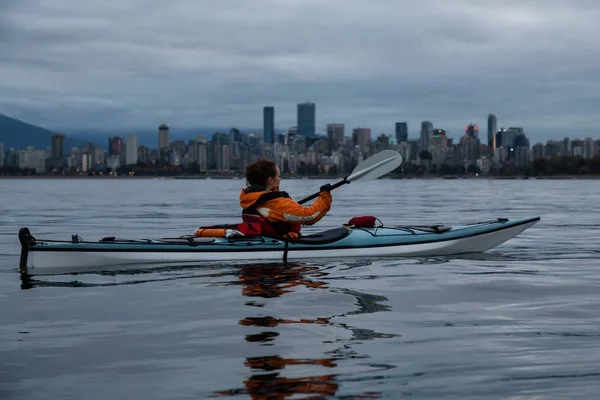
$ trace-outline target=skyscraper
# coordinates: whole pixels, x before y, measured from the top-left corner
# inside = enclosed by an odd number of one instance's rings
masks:
[[[354,128],[352,138],[353,136],[353,144],[358,147],[364,154],[369,152],[371,137],[371,128]]]
[[[310,137],[314,136],[316,132],[315,127],[315,103],[306,102],[297,105],[297,118],[298,134],[306,137]]]
[[[169,145],[169,127],[165,124],[163,124],[159,126],[158,139],[158,147],[159,151],[164,149],[168,149]]]
[[[160,161],[163,162],[168,163],[170,154],[169,147],[169,127],[165,124],[159,125],[158,138],[158,156]]]
[[[487,133],[488,135],[488,147],[490,150],[491,154],[494,154],[496,147],[497,119],[495,114],[489,114],[488,117]]]
[[[108,150],[109,156],[119,156],[122,154],[123,144],[124,143],[122,138],[118,137],[109,137]]]
[[[344,144],[345,129],[345,125],[341,123],[333,123],[327,125],[328,150],[331,152]]]
[[[478,125],[470,124],[467,126],[465,126],[465,134],[471,137],[475,137],[478,138]]]
[[[432,122],[428,121],[422,121],[421,125],[420,138],[420,151],[428,151],[429,149],[430,142],[433,135],[433,126]]]
[[[407,122],[396,122],[395,127],[395,133],[397,142],[399,143],[408,141],[408,133]]]
[[[263,109],[263,142],[266,143],[273,144],[275,136],[274,127],[274,106],[265,106]]]
[[[64,135],[60,134],[54,134],[51,138],[51,150],[52,166],[55,168],[59,168],[63,166],[64,160]]]
[[[136,135],[127,136],[126,143],[126,164],[130,165],[138,163],[138,139]]]

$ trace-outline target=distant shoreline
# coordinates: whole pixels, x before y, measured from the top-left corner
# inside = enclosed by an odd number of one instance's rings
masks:
[[[204,175],[156,176],[131,176],[127,175],[119,176],[57,175],[30,175],[20,176],[0,175],[0,179],[12,180],[17,179],[96,179],[104,180],[143,179],[166,179],[189,180],[244,180],[244,175]],[[591,180],[600,179],[600,175],[564,175],[542,176],[461,176],[450,175],[446,176],[428,175],[423,176],[387,176],[379,179],[402,180],[421,180],[419,179],[432,180],[436,179],[443,180],[462,180],[466,179],[491,180]],[[305,176],[288,176],[282,175],[283,180],[319,179],[322,180],[340,180],[345,177],[341,175]]]

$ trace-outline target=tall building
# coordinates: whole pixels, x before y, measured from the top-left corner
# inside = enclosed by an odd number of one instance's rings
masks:
[[[493,155],[497,146],[496,145],[496,134],[498,130],[497,129],[497,119],[495,114],[489,114],[488,116],[487,127],[488,141],[487,145]]]
[[[198,162],[199,167],[200,171],[205,171],[208,169],[207,150],[207,145],[205,141],[203,142],[199,142],[197,150]]]
[[[502,142],[504,147],[509,148],[509,149],[514,147],[515,145],[515,139],[519,136],[524,134],[524,132],[523,128],[519,127],[509,127],[508,130],[503,130],[502,133]]]
[[[92,168],[92,160],[91,153],[87,151],[84,151],[81,156],[81,170],[82,172],[86,172]]]
[[[95,166],[103,165],[105,162],[105,152],[103,148],[99,147],[93,147],[92,154],[92,165]]]
[[[113,136],[109,137],[108,148],[108,149],[109,156],[121,156],[123,150],[124,144],[123,139],[119,137]]]
[[[480,158],[480,141],[478,136],[466,131],[459,141],[459,161],[470,163],[475,163],[476,160]],[[471,133],[474,131],[472,129]]]
[[[274,106],[265,106],[263,109],[263,143],[273,144],[275,136],[274,123]]]
[[[307,137],[311,137],[315,135],[316,131],[316,125],[315,120],[316,118],[315,103],[306,102],[297,105],[297,118],[298,134]]]
[[[478,138],[478,125],[470,124],[466,126],[465,127],[465,134],[468,136]]]
[[[54,134],[51,138],[51,163],[54,168],[59,168],[63,166],[65,153],[64,148],[64,135],[60,134]]]
[[[329,152],[335,151],[338,147],[343,146],[344,142],[345,132],[345,125],[341,123],[332,123],[327,125],[327,134],[328,146]]]
[[[126,159],[125,163],[128,165],[136,164],[138,161],[138,139],[136,135],[127,136],[126,143]]]
[[[429,150],[431,154],[431,162],[439,167],[445,163],[447,159],[449,151],[449,141],[446,135],[446,131],[442,129],[434,129],[432,137],[430,143]]]
[[[45,171],[46,155],[45,150],[37,149],[29,145],[25,150],[17,150],[18,156],[18,167],[22,169],[32,169],[36,171],[36,173],[42,173]]]
[[[239,129],[235,128],[230,128],[230,133],[229,131],[230,139],[234,142],[240,142],[242,139],[242,133]]]
[[[584,140],[583,145],[583,158],[588,159],[594,158],[594,157],[596,153],[596,145],[593,139],[589,137],[588,137]],[[1,142],[0,144],[0,151],[1,149]]]
[[[430,142],[433,135],[433,126],[432,122],[428,121],[422,121],[421,125],[420,138],[420,151],[428,151],[429,149]]]
[[[358,146],[362,153],[367,153],[369,152],[371,136],[371,128],[355,128],[352,135],[353,139],[353,145]]]
[[[407,142],[408,140],[408,131],[407,122],[396,122],[395,125],[395,134],[397,142],[398,143]]]
[[[545,157],[545,147],[543,143],[539,142],[532,147],[532,160],[534,160],[541,159]]]
[[[572,145],[570,139],[571,138],[565,137],[563,140],[561,147],[561,155],[564,156],[568,156],[572,155]]]
[[[164,149],[168,149],[169,145],[169,127],[165,124],[163,124],[159,126],[158,137],[158,149],[160,150]]]
[[[507,147],[505,143],[506,133],[506,131],[503,127],[499,129],[496,134],[496,148],[501,147]]]
[[[161,162],[169,162],[170,155],[169,142],[169,127],[165,124],[160,124],[158,132],[158,157]]]

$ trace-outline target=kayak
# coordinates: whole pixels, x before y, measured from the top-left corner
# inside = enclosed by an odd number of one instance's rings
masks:
[[[434,225],[381,226],[365,228],[359,228],[346,225],[290,240],[267,236],[199,237],[189,235],[173,238],[143,239],[124,239],[112,237],[104,237],[97,241],[85,241],[77,235],[72,235],[71,240],[47,240],[35,238],[26,226],[18,231],[21,245],[20,272],[27,275],[37,275],[82,272],[143,269],[176,264],[180,265],[206,262],[235,261],[253,262],[322,259],[347,259],[360,258],[441,256],[484,252],[509,240],[538,222],[539,216],[514,220],[502,218],[456,226]]]

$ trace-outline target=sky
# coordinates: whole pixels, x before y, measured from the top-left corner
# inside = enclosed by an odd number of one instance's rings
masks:
[[[296,105],[307,100],[316,103],[317,132],[324,132],[327,123],[345,123],[347,136],[356,127],[371,127],[373,138],[382,132],[393,134],[395,121],[408,121],[409,138],[417,138],[421,120],[433,121],[434,128],[446,129],[451,137],[460,137],[468,123],[478,124],[482,133],[487,131],[487,114],[496,113],[499,127],[521,126],[533,141],[566,137],[600,137],[600,1],[594,0],[222,0],[207,1],[193,0],[0,0],[0,113],[54,130],[91,129],[109,130],[146,129],[156,133],[159,124],[167,123],[172,129],[210,127],[262,128],[262,107],[275,106],[275,128],[283,130],[296,125]]]

